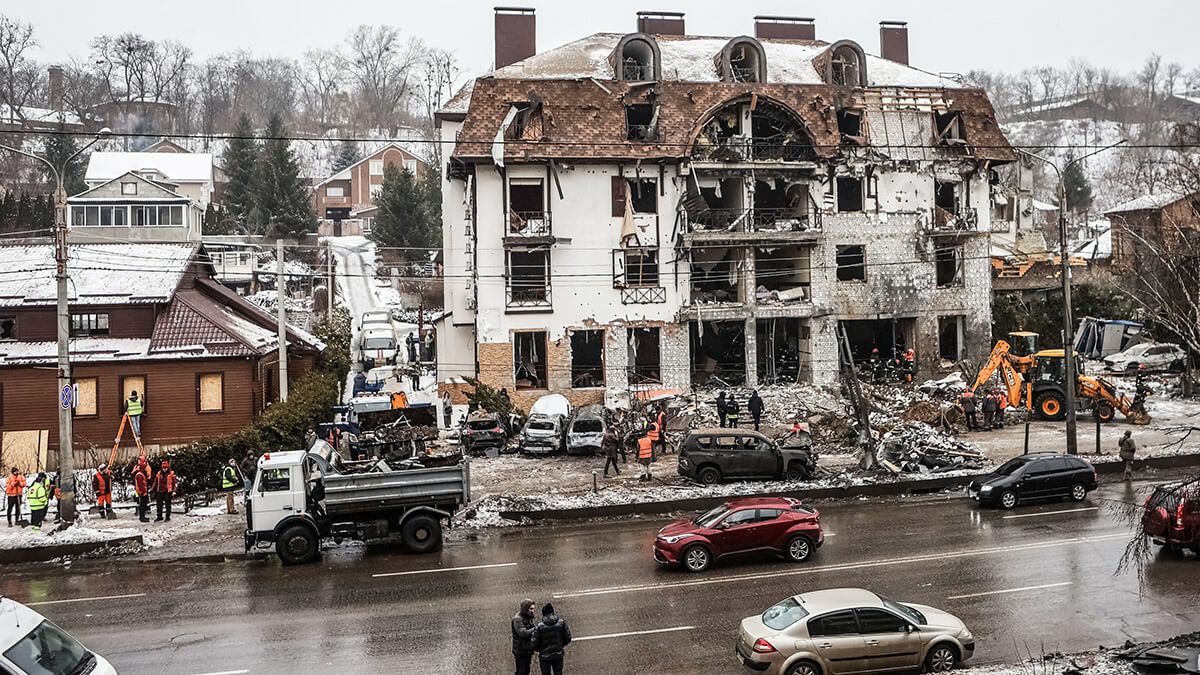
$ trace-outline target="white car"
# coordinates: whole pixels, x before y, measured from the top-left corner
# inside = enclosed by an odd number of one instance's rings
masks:
[[[7,598],[0,597],[0,671],[6,675],[35,675],[81,673],[92,675],[116,675],[116,671],[106,659],[91,651],[65,631],[29,607]]]
[[[360,335],[360,356],[365,369],[369,369],[389,364],[396,364],[397,344],[394,332],[390,327],[369,327]]]
[[[1144,365],[1146,371],[1180,370],[1184,367],[1187,353],[1176,344],[1160,343],[1140,343],[1122,352],[1108,356],[1104,360],[1105,368],[1110,371],[1134,374],[1139,370],[1139,366]]]
[[[390,310],[370,310],[361,315],[359,326],[361,330],[365,330],[370,327],[377,328],[381,327],[386,328],[391,326],[391,315]]]

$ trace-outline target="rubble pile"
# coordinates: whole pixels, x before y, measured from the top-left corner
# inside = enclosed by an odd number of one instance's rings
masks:
[[[1200,674],[1200,646],[1172,646],[1168,644],[1153,643],[1135,644],[1128,642],[1122,649],[1113,653],[1114,657],[1132,662],[1133,669],[1142,673],[1183,673]]]
[[[411,426],[387,425],[372,431],[373,440],[386,443],[403,442],[418,440],[430,440],[438,438],[438,430],[436,426]]]
[[[895,474],[903,472],[940,472],[964,469],[979,469],[983,467],[984,457],[982,451],[972,444],[959,441],[940,432],[927,424],[916,421],[907,421],[894,426],[881,438],[879,453],[881,466]]]

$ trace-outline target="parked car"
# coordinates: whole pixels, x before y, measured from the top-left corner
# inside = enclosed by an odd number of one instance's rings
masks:
[[[607,429],[604,406],[596,405],[578,407],[571,418],[567,433],[567,454],[598,454]]]
[[[1158,486],[1146,501],[1142,518],[1143,531],[1157,545],[1163,546],[1170,553],[1180,553],[1186,548],[1191,548],[1193,552],[1200,554],[1200,483],[1192,482],[1176,482]]]
[[[1124,351],[1110,356],[1104,359],[1105,368],[1110,371],[1134,374],[1139,370],[1139,366],[1144,365],[1146,371],[1183,370],[1186,360],[1187,352],[1175,344],[1163,343],[1140,343]]]
[[[659,564],[681,565],[690,572],[703,572],[715,560],[729,556],[754,552],[773,551],[794,562],[805,562],[823,543],[824,537],[817,510],[802,505],[799,500],[787,498],[745,498],[730,501],[694,518],[679,520],[661,529],[653,545],[654,558]]]
[[[994,471],[971,482],[968,487],[969,496],[981,504],[999,506],[1008,510],[1022,502],[1040,499],[1068,497],[1075,501],[1083,501],[1089,492],[1095,490],[1098,484],[1096,471],[1092,465],[1078,457],[1054,453],[1033,453],[1012,458]]]
[[[42,675],[48,673],[86,673],[90,675],[116,675],[117,670],[103,657],[91,651],[67,632],[34,610],[12,599],[0,597],[0,672],[15,675]]]
[[[786,445],[781,447],[763,434],[750,430],[710,428],[691,431],[679,447],[678,474],[705,484],[713,484],[723,480],[749,478],[801,480],[809,478],[816,469],[816,454],[812,451],[810,440],[806,445],[807,432],[798,432],[786,440]]]
[[[767,609],[763,614],[744,618],[735,645],[737,658],[748,669],[772,675],[825,675],[841,673],[867,673],[922,668],[927,672],[946,672],[974,655],[975,637],[958,617],[933,607],[894,601],[868,590],[851,588],[814,591],[789,597]]]
[[[363,313],[360,318],[359,326],[360,330],[364,330],[370,327],[385,327],[389,328],[392,326],[391,311],[386,310],[370,310]]]
[[[470,413],[460,433],[461,445],[464,453],[471,454],[482,454],[490,447],[497,448],[501,453],[507,448],[508,434],[499,415],[492,413],[477,411]]]
[[[397,345],[394,331],[389,327],[382,327],[375,328],[368,328],[362,332],[360,340],[360,355],[364,370],[369,370],[377,366],[396,363]]]
[[[566,424],[571,410],[569,402],[564,396],[554,394],[539,398],[530,409],[530,415],[519,438],[520,452],[541,455],[557,453],[565,449],[566,441]]]

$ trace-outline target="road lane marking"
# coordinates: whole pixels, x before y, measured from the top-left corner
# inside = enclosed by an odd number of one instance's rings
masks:
[[[1083,543],[1089,543],[1115,539],[1128,538],[1129,534],[1119,533],[1089,537],[1080,537],[1014,546],[1000,546],[966,551],[921,555],[917,556],[821,566],[787,571],[734,575],[700,580],[589,589],[578,591],[566,591],[553,594],[552,598],[564,598],[605,595],[680,587],[708,585],[800,575],[888,566],[921,562],[934,562],[949,559],[1050,548]]]
[[[235,670],[214,672],[195,674],[198,675],[243,675],[250,672],[248,669],[244,669],[240,670]]]
[[[93,601],[141,597],[147,595],[144,593],[131,594],[93,597],[71,599],[48,601],[33,602],[23,603],[29,606],[33,606],[57,604],[71,603]]]
[[[513,562],[504,563],[481,565],[431,569],[401,572],[373,574],[372,578],[399,576],[433,573],[480,569],[516,566],[519,563]]]
[[[972,598],[988,596],[993,595],[1004,594],[1066,586],[1074,584],[1071,582],[1061,582],[1056,583],[1007,589],[992,591],[952,596],[947,597],[948,600]]]
[[[683,631],[696,629],[698,626],[680,626],[668,628],[628,632],[600,635],[579,637],[575,637],[573,641],[582,641],[624,637],[651,634]]]
[[[1032,513],[1010,515],[1002,516],[1003,519],[1010,519],[1034,517],[1060,514],[1093,511],[1099,510],[1099,507],[1084,507],[1081,508]]]

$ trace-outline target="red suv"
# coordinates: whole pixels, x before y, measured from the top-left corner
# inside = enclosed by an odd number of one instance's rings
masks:
[[[677,521],[661,529],[654,543],[654,558],[661,564],[682,565],[691,572],[703,572],[716,559],[736,554],[768,550],[778,552],[794,562],[804,562],[824,541],[817,510],[803,506],[799,500],[788,498],[744,498],[730,501],[694,518]]]
[[[1200,483],[1194,482],[1168,484],[1158,486],[1146,501],[1142,521],[1143,531],[1155,544],[1162,545],[1170,552],[1179,553],[1188,547],[1200,555]]]

